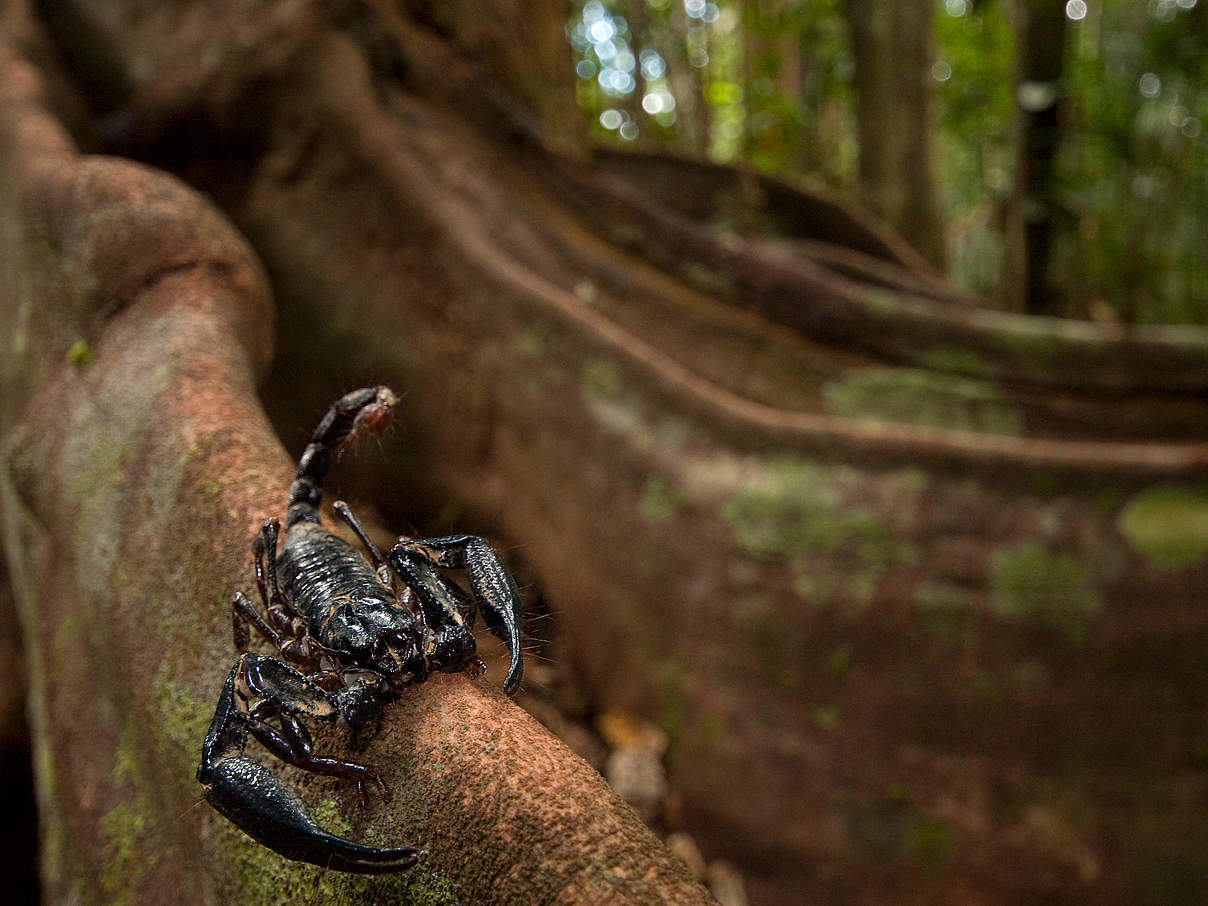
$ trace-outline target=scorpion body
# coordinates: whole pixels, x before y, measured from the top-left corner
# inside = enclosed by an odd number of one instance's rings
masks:
[[[367,548],[371,564],[352,545],[323,526],[319,516],[322,482],[337,452],[361,434],[380,430],[389,422],[396,399],[388,388],[374,386],[349,393],[336,402],[322,419],[300,459],[288,499],[284,542],[279,546],[280,522],[268,518],[253,542],[256,582],[263,614],[239,591],[231,602],[236,646],[245,650],[251,626],[278,648],[281,658],[246,652],[240,655],[225,682],[203,748],[197,776],[211,805],[253,838],[289,858],[344,871],[371,873],[397,871],[411,865],[417,852],[411,847],[377,848],[338,837],[318,827],[297,798],[267,768],[243,755],[249,734],[279,758],[302,769],[354,780],[363,805],[368,784],[385,796],[389,793],[374,767],[340,759],[316,756],[302,718],[339,722],[356,730],[370,721],[407,686],[423,682],[432,672],[483,672],[471,628],[480,608],[490,630],[509,645],[510,663],[503,690],[514,695],[522,677],[519,600],[513,580],[495,552],[477,535],[457,535],[417,540],[402,538],[383,556],[346,505],[338,501],[332,506]],[[473,594],[467,594],[442,575],[438,568],[465,569]]]

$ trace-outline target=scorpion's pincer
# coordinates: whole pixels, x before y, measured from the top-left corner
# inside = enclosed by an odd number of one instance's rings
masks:
[[[358,873],[387,873],[402,870],[415,862],[418,852],[412,847],[376,848],[345,839],[323,830],[306,813],[300,801],[262,765],[245,757],[234,756],[219,761],[206,772],[204,797],[213,807],[255,840],[288,858],[342,871]]]

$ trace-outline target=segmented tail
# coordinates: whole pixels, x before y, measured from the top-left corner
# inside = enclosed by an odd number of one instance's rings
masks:
[[[389,387],[379,386],[356,390],[345,395],[332,405],[315,430],[310,442],[300,457],[295,481],[291,485],[285,523],[287,528],[300,521],[318,522],[318,509],[322,495],[322,485],[335,454],[362,433],[371,433],[384,429],[390,422],[397,399]]]

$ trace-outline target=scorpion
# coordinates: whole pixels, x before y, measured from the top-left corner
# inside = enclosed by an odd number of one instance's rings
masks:
[[[263,614],[238,590],[231,603],[235,646],[241,651],[224,684],[203,745],[197,776],[209,804],[253,839],[288,858],[347,872],[380,873],[404,870],[420,856],[413,846],[378,848],[340,837],[319,827],[298,798],[268,768],[244,754],[249,735],[280,760],[307,771],[354,780],[360,806],[365,806],[370,785],[386,799],[390,793],[374,766],[315,754],[303,719],[332,722],[357,730],[371,721],[407,687],[422,683],[434,672],[465,672],[476,678],[484,672],[471,628],[480,610],[489,629],[509,646],[510,664],[502,688],[511,697],[523,678],[520,633],[521,608],[515,582],[495,551],[479,536],[462,534],[423,539],[402,538],[383,555],[348,506],[339,500],[332,507],[369,553],[368,561],[354,546],[323,526],[318,515],[323,481],[335,456],[359,435],[380,431],[390,423],[397,397],[387,387],[363,388],[344,395],[328,409],[299,460],[284,519],[285,537],[278,551],[281,525],[277,517],[266,519],[252,543],[256,584]],[[251,626],[278,648],[280,658],[248,652]],[[471,589],[469,594],[442,574],[438,568],[464,569]]]

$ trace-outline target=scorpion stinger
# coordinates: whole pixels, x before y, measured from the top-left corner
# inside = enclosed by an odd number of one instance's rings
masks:
[[[267,519],[253,544],[257,585],[264,617],[241,591],[231,602],[237,648],[248,644],[250,626],[279,649],[281,658],[246,652],[239,657],[225,682],[204,744],[197,774],[209,803],[251,837],[286,857],[344,871],[368,873],[400,871],[413,863],[418,853],[411,847],[375,848],[333,835],[316,824],[299,800],[267,768],[243,755],[250,735],[278,758],[303,770],[354,780],[362,806],[369,786],[388,797],[386,786],[373,766],[313,754],[312,738],[301,719],[337,722],[355,730],[369,722],[406,687],[423,682],[433,671],[481,673],[471,626],[480,605],[490,629],[508,642],[512,661],[503,687],[509,695],[517,690],[522,672],[519,632],[520,606],[513,581],[495,552],[481,539],[468,534],[399,543],[383,558],[345,504],[336,509],[366,545],[374,561],[372,565],[346,541],[322,526],[319,515],[322,483],[336,452],[360,434],[379,430],[389,423],[396,398],[387,387],[369,387],[349,393],[335,403],[320,422],[299,461],[284,520],[285,539],[278,551],[278,521]],[[437,571],[437,566],[465,569],[474,591],[473,600]],[[393,574],[407,585],[402,597],[393,590]],[[414,612],[405,595],[411,595],[421,606]]]

